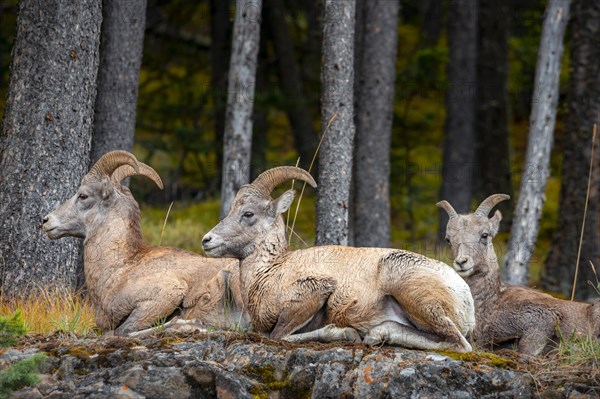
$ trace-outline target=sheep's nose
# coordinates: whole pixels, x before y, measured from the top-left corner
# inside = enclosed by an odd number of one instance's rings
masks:
[[[210,242],[212,238],[210,235],[205,235],[203,239],[202,240],[202,245],[204,245]]]
[[[45,216],[44,216],[42,220],[43,224],[47,223],[49,219],[48,215],[47,215]]]
[[[467,263],[468,259],[465,257],[461,257],[463,258],[459,258],[455,259],[455,262],[457,265],[462,267],[463,266]]]

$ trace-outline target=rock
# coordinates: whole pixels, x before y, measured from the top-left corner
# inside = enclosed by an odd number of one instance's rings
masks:
[[[37,388],[26,388],[14,393],[11,397],[11,399],[43,399],[43,396]]]
[[[130,399],[153,398],[382,398],[438,398],[443,397],[460,399],[483,398],[529,398],[538,393],[529,375],[507,368],[511,361],[495,362],[506,368],[495,367],[483,360],[455,360],[453,355],[386,347],[374,349],[360,344],[293,344],[271,341],[257,336],[218,332],[207,334],[149,337],[141,339],[104,338],[58,342],[48,346],[40,345],[4,353],[0,359],[22,359],[44,350],[48,355],[40,382],[34,387],[25,388],[15,394],[17,398],[70,398],[115,398]],[[564,384],[551,388],[577,399],[579,393],[592,392],[579,381],[577,386]],[[456,359],[471,359],[457,353]]]

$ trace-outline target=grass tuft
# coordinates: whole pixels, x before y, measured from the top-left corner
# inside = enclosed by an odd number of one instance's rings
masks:
[[[52,292],[39,292],[17,300],[6,300],[0,301],[0,315],[9,315],[19,311],[22,316],[24,325],[30,334],[50,335],[56,332],[72,335],[85,336],[92,334],[97,335],[97,329],[95,323],[95,316],[90,304],[78,294],[59,291]]]

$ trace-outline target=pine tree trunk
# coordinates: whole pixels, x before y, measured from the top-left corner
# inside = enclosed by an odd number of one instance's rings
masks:
[[[563,49],[563,38],[569,18],[570,0],[549,0],[546,8],[536,69],[528,142],[524,168],[521,179],[520,192],[514,215],[510,238],[502,270],[503,280],[511,284],[528,285],[528,275],[529,263],[537,238],[547,179],[549,174],[549,165],[553,139],[559,90],[559,79]]]
[[[450,0],[448,12],[448,34],[449,60],[447,72],[448,76],[448,87],[446,95],[446,117],[442,174],[443,178],[439,198],[451,202],[458,213],[469,212],[473,193],[473,170],[475,158],[475,129],[476,113],[475,109],[476,89],[477,25],[477,3],[470,0]],[[439,215],[439,241],[444,239],[448,217],[446,211],[440,210]]]
[[[258,53],[260,45],[260,23],[262,4],[262,0],[237,0],[232,43],[232,51],[229,71],[227,104],[224,135],[222,179],[221,192],[221,207],[220,218],[224,218],[229,211],[232,202],[237,192],[241,186],[249,182],[250,174],[250,162],[252,142],[252,120],[254,101],[254,94]]]
[[[422,12],[422,18],[421,35],[423,38],[425,46],[430,47],[436,45],[441,34],[443,15],[443,0],[422,0],[419,2]]]
[[[400,6],[399,1],[379,0],[372,0],[364,3],[358,3],[356,7],[362,7],[364,26],[356,30],[362,34],[360,58],[355,60],[356,70],[356,133],[354,171],[354,245],[368,247],[389,247],[391,238],[390,223],[389,183],[390,175],[390,153],[396,68],[398,14]]]
[[[252,180],[268,168],[266,155],[268,144],[267,137],[268,125],[268,110],[267,105],[260,101],[261,98],[265,98],[269,89],[267,80],[270,72],[267,48],[267,37],[263,34],[260,39],[260,46],[259,50],[255,89],[256,96],[259,100],[255,102],[254,109],[251,160],[251,167],[250,180]]]
[[[300,157],[300,167],[308,168],[314,155],[316,147],[316,133],[313,127],[313,120],[304,91],[293,43],[285,17],[283,2],[275,0],[268,3],[266,9],[268,17],[268,23],[277,58],[279,82],[287,103],[287,112],[294,136],[295,146]]]
[[[324,0],[323,33],[323,61],[322,70],[321,133],[324,137],[319,154],[319,164],[317,200],[316,243],[320,245],[336,244],[341,245],[348,245],[348,208],[352,170],[352,158],[355,127],[353,118],[354,57],[355,0]]]
[[[544,281],[544,287],[570,296],[573,283],[587,190],[591,152],[592,126],[600,123],[600,75],[597,68],[597,63],[600,58],[600,28],[598,24],[587,23],[591,21],[600,21],[600,5],[597,1],[585,0],[576,0],[573,5],[570,46],[570,80],[568,92],[568,106],[566,135],[563,146],[563,161],[560,204],[557,229],[554,234],[552,248],[547,260]],[[576,298],[587,299],[598,296],[593,288],[587,284],[588,280],[597,285],[596,279],[589,264],[591,260],[600,273],[599,199],[600,189],[600,137],[596,137],[594,155],[593,176],[591,184],[576,286]]]
[[[132,151],[136,120],[136,114],[139,80],[143,48],[146,7],[146,0],[103,0],[103,15],[100,52],[100,62],[98,74],[98,87],[95,105],[94,128],[90,158],[92,163],[99,159],[106,152],[119,149]]]
[[[222,177],[221,166],[223,163],[223,138],[225,126],[225,114],[227,94],[227,83],[229,68],[231,37],[230,10],[229,12],[230,0],[210,0],[211,16],[211,44],[210,48],[211,66],[211,87],[213,102],[213,115],[214,121],[216,157],[217,167],[213,168],[216,170],[215,183],[220,186]]]
[[[19,4],[16,36],[13,51],[8,97],[0,139],[0,259],[2,295],[13,296],[27,295],[35,286],[46,289],[70,289],[75,287],[77,266],[80,258],[80,240],[73,238],[50,241],[39,229],[43,216],[75,192],[88,168],[99,54],[101,16],[101,0],[50,0],[42,2],[35,0],[22,0]]]
[[[511,173],[511,164],[509,154],[507,72],[508,68],[508,26],[509,4],[495,0],[479,0],[478,29],[477,82],[476,136],[476,164],[475,173],[477,193],[477,199],[480,201],[492,194],[501,193],[513,196]],[[502,231],[509,231],[512,220],[512,204],[507,202],[500,205],[503,217],[501,227]]]

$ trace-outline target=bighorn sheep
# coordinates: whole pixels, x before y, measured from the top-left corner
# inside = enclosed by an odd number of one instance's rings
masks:
[[[572,302],[558,299],[528,287],[506,285],[501,282],[498,268],[498,264],[492,241],[498,230],[501,219],[501,211],[496,211],[493,217],[488,218],[488,214],[498,203],[509,199],[509,195],[495,194],[485,199],[473,214],[459,215],[447,201],[441,201],[436,205],[448,212],[449,218],[446,233],[446,239],[451,246],[454,258],[453,268],[469,285],[475,301],[475,309],[477,325],[474,337],[476,344],[486,347],[518,341],[518,351],[530,355],[540,355],[549,343],[558,341],[559,333],[568,338],[575,334],[590,334],[594,337],[600,336],[600,302],[592,303]]]
[[[248,321],[240,312],[242,303],[239,293],[239,269],[236,262],[208,258],[177,248],[151,246],[142,240],[139,207],[128,188],[120,183],[126,177],[139,175],[148,177],[162,189],[163,185],[159,176],[151,167],[137,161],[133,155],[124,151],[114,151],[103,155],[83,178],[76,194],[43,218],[43,229],[51,239],[72,236],[84,239],[84,274],[90,300],[95,310],[97,327],[106,332],[115,329],[115,334],[123,335],[149,327],[163,318],[178,313],[184,318],[196,318],[206,324],[224,327],[239,321],[246,327]]]
[[[468,286],[449,266],[414,253],[394,249],[324,246],[289,252],[282,215],[291,205],[296,192],[289,190],[273,201],[270,194],[275,187],[291,179],[299,179],[316,188],[316,183],[307,171],[294,167],[279,167],[263,172],[253,183],[241,187],[227,216],[202,239],[203,246],[208,256],[240,258],[241,292],[255,330],[268,335],[273,339],[293,341],[330,341],[344,339],[374,344],[383,342],[421,349],[450,349],[458,351],[471,351],[471,346],[465,337],[474,329],[474,305]]]

